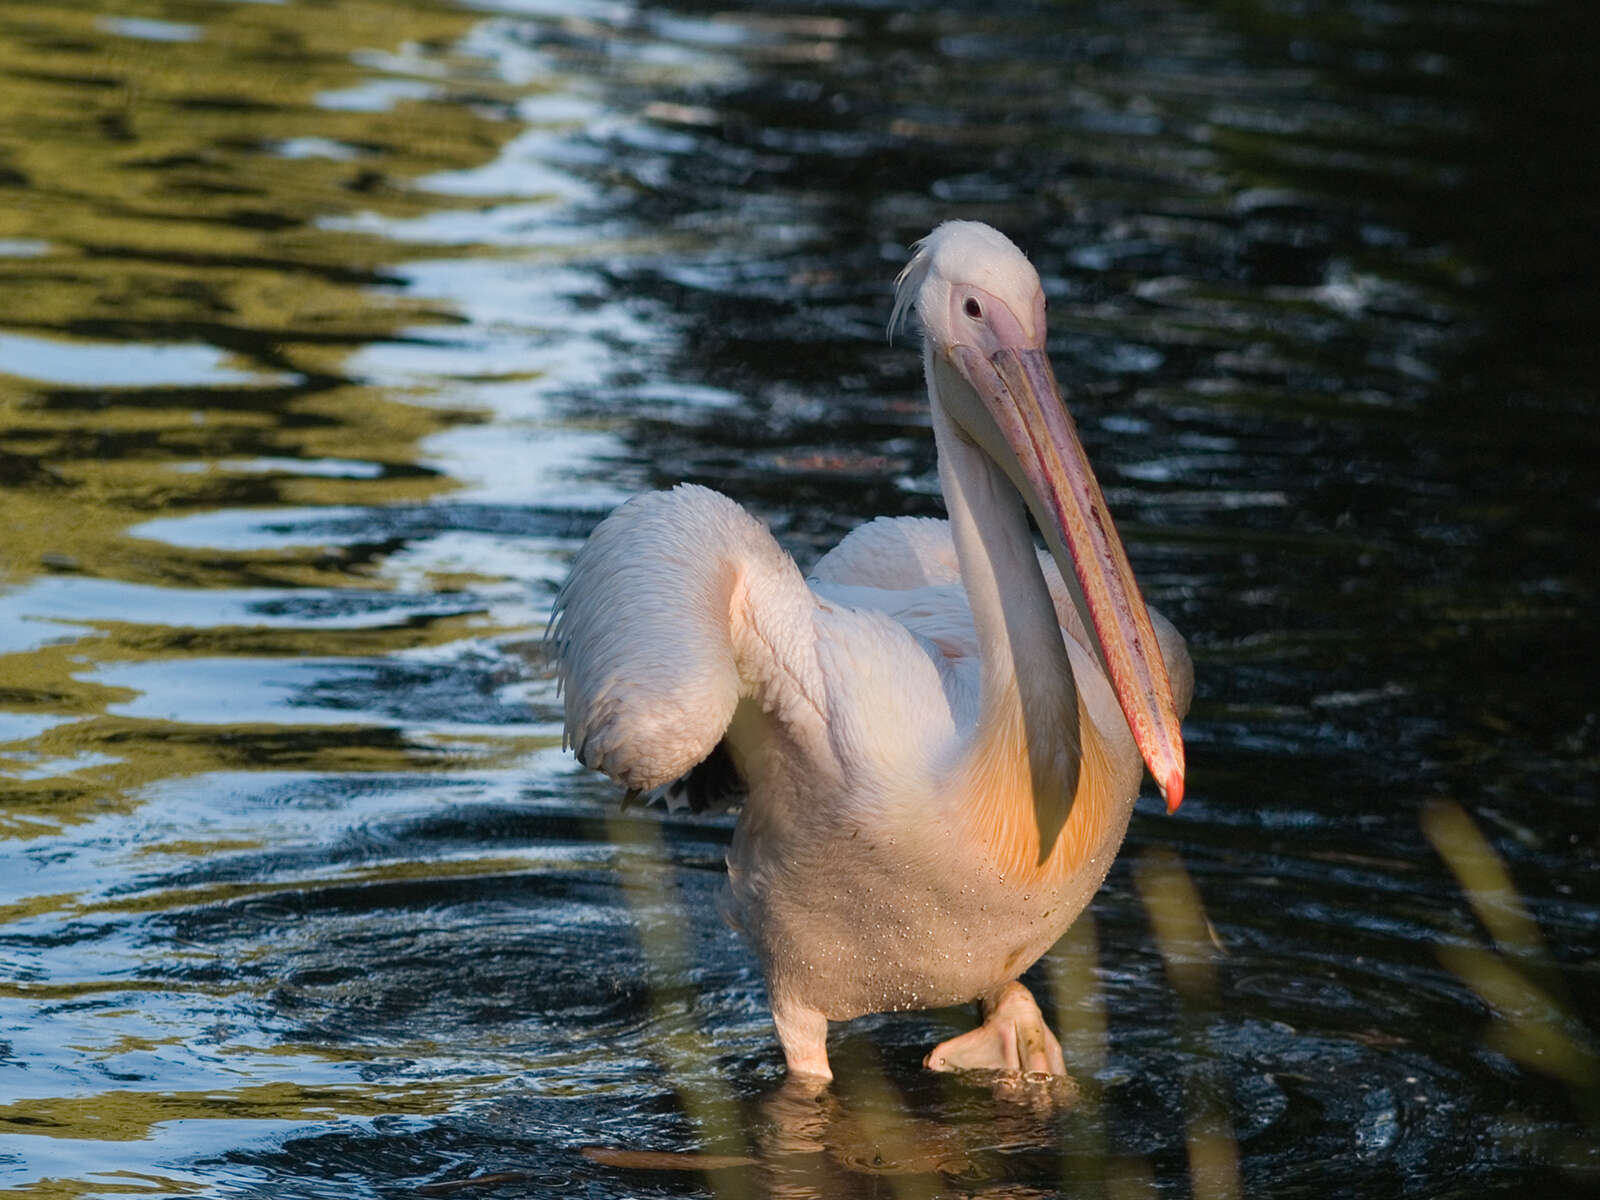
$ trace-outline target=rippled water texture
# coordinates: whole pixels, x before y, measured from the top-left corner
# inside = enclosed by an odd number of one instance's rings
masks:
[[[1595,597],[1600,469],[1592,3],[1104,0],[1064,5],[633,5],[552,0],[10,2],[0,9],[0,521],[0,1186],[29,1196],[776,1195],[1225,1195],[1201,1166],[1236,1153],[1247,1196],[1516,1196],[1595,1185],[1600,1103],[1580,1046],[1600,1025]],[[537,644],[555,587],[589,528],[624,495],[688,478],[723,489],[761,515],[803,563],[867,515],[940,511],[916,354],[884,342],[890,281],[915,236],[954,215],[1001,225],[1034,256],[1052,303],[1052,351],[1149,595],[1189,636],[1198,670],[1188,802],[1171,820],[1149,796],[1094,912],[1030,975],[1065,1034],[1080,1099],[1057,1109],[924,1074],[920,1056],[964,1011],[865,1019],[835,1033],[839,1084],[821,1103],[787,1094],[754,963],[712,913],[730,824],[616,812],[616,791],[562,755],[554,686]],[[1205,906],[1215,978],[1165,966],[1160,902],[1189,881]],[[1544,942],[1531,938],[1470,831],[1490,839]]]

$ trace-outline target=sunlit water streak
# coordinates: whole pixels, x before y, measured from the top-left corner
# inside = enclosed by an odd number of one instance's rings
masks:
[[[1533,18],[1498,6],[1101,4],[1003,15],[985,6],[669,12],[616,3],[10,6],[0,20],[8,131],[0,267],[17,297],[0,336],[0,476],[11,533],[0,548],[0,1184],[34,1194],[381,1195],[490,1170],[518,1173],[515,1193],[876,1195],[1077,1193],[1107,1174],[1186,1187],[1185,1118],[1196,1085],[1224,1096],[1248,1194],[1483,1195],[1549,1185],[1549,1163],[1584,1156],[1564,1091],[1484,1047],[1485,1005],[1433,953],[1477,937],[1466,906],[1416,830],[1423,799],[1457,794],[1497,838],[1585,1013],[1595,1013],[1594,640],[1572,641],[1595,597],[1596,565],[1580,548],[1599,493],[1592,382],[1581,338],[1551,342],[1585,295],[1558,203],[1523,212],[1508,178],[1559,203],[1560,124],[1528,119],[1521,168],[1502,165],[1501,42],[1548,71],[1530,104],[1587,94],[1560,47],[1585,45],[1570,4]],[[614,790],[562,756],[553,686],[533,643],[573,548],[617,499],[691,477],[751,505],[803,561],[869,514],[938,511],[915,354],[883,343],[888,284],[910,240],[950,215],[993,221],[1031,251],[1051,296],[1053,351],[1150,596],[1190,634],[1199,669],[1189,800],[1177,821],[1140,812],[1129,845],[1179,848],[1222,943],[1216,1012],[1182,1015],[1128,871],[1118,868],[1096,906],[1107,1054],[1077,1110],[1044,1113],[921,1073],[921,1053],[966,1013],[872,1017],[839,1033],[840,1085],[821,1107],[785,1096],[755,965],[713,914],[728,824],[613,816]],[[609,1169],[576,1153],[586,1144],[751,1154],[758,1166],[715,1178]],[[1036,973],[1045,994],[1071,995],[1060,952]]]

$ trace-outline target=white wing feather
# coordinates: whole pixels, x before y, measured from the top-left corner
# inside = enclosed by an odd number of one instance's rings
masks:
[[[920,518],[881,518],[855,530],[815,566],[810,587],[765,527],[731,500],[705,488],[683,484],[669,492],[643,494],[625,503],[595,529],[557,598],[551,631],[565,703],[565,736],[582,761],[635,790],[669,785],[707,757],[723,738],[740,702],[748,699],[782,727],[811,770],[829,773],[843,785],[837,799],[848,808],[873,804],[888,789],[909,792],[928,787],[942,750],[977,718],[976,638],[947,522]],[[1186,708],[1192,679],[1186,647],[1169,622],[1151,610],[1181,708]],[[1041,552],[1041,564],[1065,634],[1085,648],[1088,640],[1053,559]]]
[[[583,762],[638,790],[670,783],[701,761],[721,739],[740,699],[760,682],[742,677],[733,611],[753,583],[777,602],[768,616],[774,625],[809,625],[810,594],[794,564],[756,520],[725,496],[686,484],[667,492],[642,494],[625,503],[598,525],[577,557],[556,602],[551,631],[565,703],[565,736]],[[814,705],[822,698],[813,655],[807,645],[796,645],[787,666],[798,693],[788,704]]]
[[[976,639],[948,521],[933,518],[881,517],[856,528],[817,562],[809,578],[820,592],[855,606],[881,610],[936,647],[952,666],[977,657]],[[1148,609],[1169,673],[1179,712],[1187,712],[1193,693],[1193,667],[1184,639],[1168,619],[1153,607]],[[1040,550],[1037,555],[1064,635],[1092,654],[1090,639],[1056,561],[1048,551]]]
[[[816,582],[883,589],[891,591],[960,583],[960,572],[947,520],[910,517],[879,517],[853,530],[816,563],[809,577]]]
[[[856,607],[823,601],[807,586],[795,564],[760,523],[728,498],[704,488],[684,484],[668,492],[639,495],[618,508],[591,533],[556,601],[551,634],[565,706],[565,736],[582,761],[633,789],[648,790],[671,783],[699,763],[721,742],[741,701],[748,700],[779,725],[811,770],[834,773],[860,801],[880,791],[879,778],[918,779],[918,765],[930,770],[936,746],[954,731],[930,649],[875,605]]]

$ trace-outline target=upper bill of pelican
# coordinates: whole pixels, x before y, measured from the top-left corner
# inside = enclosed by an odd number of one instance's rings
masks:
[[[1183,798],[1185,761],[1179,720],[1166,667],[1148,612],[1098,483],[1065,405],[1043,344],[1042,300],[1031,331],[1024,332],[1017,321],[1005,322],[983,350],[957,343],[944,352],[977,394],[1012,453],[1021,476],[1017,481],[1047,538],[1064,548],[1072,571],[1063,570],[1094,633],[1098,653],[1139,750],[1163,794],[1170,814]]]

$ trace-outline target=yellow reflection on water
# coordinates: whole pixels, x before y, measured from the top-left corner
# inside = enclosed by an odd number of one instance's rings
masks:
[[[57,621],[48,600],[30,601],[32,581],[97,579],[168,588],[389,589],[365,555],[319,545],[248,548],[176,545],[137,534],[149,519],[232,509],[367,507],[426,503],[452,488],[450,479],[416,466],[422,441],[478,416],[431,407],[349,375],[352,351],[454,318],[387,285],[395,243],[330,219],[366,214],[393,221],[476,203],[414,186],[420,177],[488,162],[521,127],[494,110],[541,86],[503,83],[487,63],[454,50],[477,17],[445,2],[193,6],[176,25],[167,5],[127,2],[108,20],[97,5],[52,3],[9,3],[0,19],[0,105],[10,116],[0,169],[9,185],[0,231],[0,288],[26,301],[9,308],[0,331],[0,503],[7,515],[0,574],[0,711],[37,716],[48,728],[0,747],[0,836],[31,837],[132,803],[138,791],[163,778],[224,768],[300,765],[331,771],[423,768],[451,758],[389,729],[185,726],[110,716],[129,691],[94,682],[94,665],[215,655],[382,656],[495,632],[458,615],[359,629],[165,627],[160,592],[143,593],[122,621]],[[350,470],[297,470],[296,463],[351,463]],[[438,253],[422,243],[403,248],[407,259]],[[418,47],[434,48],[428,63],[406,64]],[[474,104],[453,95],[469,80]]]
[[[31,1099],[0,1105],[0,1132],[103,1141],[132,1141],[147,1137],[158,1123],[183,1120],[271,1120],[297,1122],[390,1115],[437,1115],[504,1079],[501,1075],[482,1075],[441,1081],[424,1080],[367,1085],[332,1085],[306,1086],[285,1082],[200,1091],[108,1091],[89,1096]]]
[[[8,1195],[36,1200],[71,1200],[89,1193],[137,1196],[157,1196],[191,1194],[205,1190],[205,1185],[195,1181],[130,1171],[91,1172],[85,1179],[50,1178],[6,1190]],[[125,1180],[129,1182],[103,1182],[107,1180]]]
[[[328,776],[510,766],[554,743],[524,726],[464,730],[354,709],[347,723],[311,722],[287,693],[268,720],[217,721],[183,694],[189,664],[422,657],[504,632],[471,603],[384,607],[382,596],[417,586],[476,588],[483,578],[397,580],[383,571],[382,529],[361,541],[287,535],[239,540],[225,521],[186,538],[183,518],[235,513],[270,525],[284,509],[362,513],[431,504],[457,485],[422,463],[424,442],[483,417],[364,377],[355,353],[458,324],[457,316],[398,287],[393,264],[446,252],[423,242],[400,245],[366,228],[482,203],[417,186],[422,177],[486,164],[522,129],[509,106],[541,83],[504,84],[490,63],[456,50],[480,16],[444,0],[261,4],[71,3],[52,0],[0,9],[0,190],[0,285],[11,298],[0,327],[0,735],[0,837],[27,842],[140,808],[176,777],[287,770]],[[279,1043],[257,1029],[213,1047],[230,1065],[215,1089],[161,1088],[161,1061],[183,1062],[193,1030],[175,1036],[173,1004],[223,1011],[261,999],[253,980],[161,977],[188,963],[207,969],[216,951],[173,941],[119,958],[111,945],[59,962],[44,954],[0,981],[9,1014],[67,1032],[63,1058],[37,1062],[29,1077],[60,1067],[66,1094],[0,1102],[0,1134],[83,1142],[83,1169],[25,1183],[14,1193],[52,1200],[89,1194],[182,1194],[196,1183],[117,1167],[133,1160],[102,1145],[152,1139],[165,1122],[235,1120],[292,1122],[443,1113],[501,1080],[492,1073],[433,1080],[298,1082],[305,1062],[361,1065],[364,1049]],[[248,824],[214,838],[163,828],[156,813],[154,842],[117,848],[139,830],[111,824],[104,861],[138,861],[108,880],[80,861],[70,882],[43,868],[3,898],[0,930],[21,940],[77,922],[108,922],[298,891],[565,869],[508,852],[436,863],[371,861],[302,878],[140,886],[138,872],[265,849]],[[283,606],[301,596],[336,604],[357,592],[374,615],[354,620],[302,618]],[[159,1064],[136,1088],[119,1087],[101,1071],[125,1055]],[[111,669],[147,664],[170,668],[132,676],[142,694]],[[439,1050],[420,1041],[385,1049],[423,1059]]]

